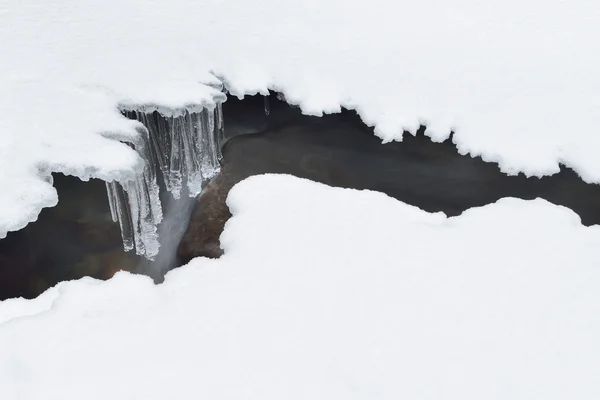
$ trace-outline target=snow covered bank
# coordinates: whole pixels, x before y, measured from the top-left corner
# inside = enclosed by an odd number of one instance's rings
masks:
[[[598,103],[600,84],[598,46],[600,5],[586,0],[509,0],[492,4],[471,0],[436,1],[376,0],[349,4],[344,0],[236,1],[206,0],[127,0],[101,3],[90,0],[9,0],[0,6],[0,237],[36,218],[39,209],[56,203],[56,193],[44,179],[50,169],[84,177],[93,176],[108,180],[129,177],[140,160],[126,147],[96,134],[135,136],[134,124],[118,115],[117,104],[130,109],[143,105],[166,110],[212,103],[216,91],[204,83],[216,83],[209,70],[220,75],[234,94],[265,92],[269,87],[284,92],[290,102],[300,105],[306,113],[337,112],[341,106],[355,109],[383,140],[399,139],[403,129],[415,130],[420,123],[427,123],[431,137],[441,141],[453,127],[459,150],[498,163],[505,172],[521,171],[538,175],[556,173],[560,161],[576,169],[586,181],[600,182],[600,107]]]
[[[227,254],[219,260],[198,259],[168,275],[164,285],[154,286],[150,279],[122,273],[106,283],[90,280],[66,283],[29,307],[16,301],[0,303],[0,320],[26,314],[30,316],[0,324],[0,399],[162,399],[167,398],[328,399],[399,399],[511,399],[522,398],[591,400],[600,397],[600,344],[600,294],[599,227],[583,228],[574,213],[541,200],[529,201],[506,199],[448,220],[443,214],[429,214],[378,193],[333,188],[287,176],[257,176],[236,185],[228,201],[234,215],[222,237]]]

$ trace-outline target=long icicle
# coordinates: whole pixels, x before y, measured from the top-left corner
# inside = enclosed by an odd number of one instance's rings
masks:
[[[204,184],[220,171],[221,149],[224,139],[224,123],[221,103],[213,109],[205,109],[197,113],[184,112],[174,116],[164,117],[156,112],[149,113],[129,111],[124,114],[128,117],[140,121],[146,128],[141,134],[141,139],[132,145],[144,161],[144,168],[133,181],[123,183],[111,182],[106,184],[112,219],[120,223],[125,251],[135,248],[137,254],[153,259],[159,251],[157,226],[162,219],[162,210],[159,195],[158,176],[160,175],[166,188],[176,199],[180,197],[183,183],[187,186],[189,195],[193,197],[200,193]]]

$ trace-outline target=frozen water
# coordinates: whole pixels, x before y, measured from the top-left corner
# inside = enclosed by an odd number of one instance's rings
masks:
[[[158,176],[175,199],[179,199],[185,183],[189,197],[196,197],[201,191],[204,183],[219,172],[224,123],[221,103],[213,109],[205,108],[198,112],[185,110],[166,116],[161,115],[156,111],[125,111],[127,117],[140,121],[146,128],[133,146],[144,161],[144,168],[133,180],[122,183],[113,182],[107,183],[107,191],[113,220],[119,221],[123,237],[124,249],[129,251],[135,248],[137,254],[153,260],[160,248],[158,237],[157,226],[163,218],[159,192]]]
[[[136,267],[135,271],[142,274],[150,276],[157,282],[161,282],[168,271],[180,265],[177,259],[177,249],[182,237],[187,229],[190,217],[196,203],[196,198],[188,196],[188,191],[186,186],[182,186],[181,199],[176,199],[172,196],[168,194],[161,196],[162,207],[163,211],[163,220],[157,227],[157,232],[160,239],[160,251],[153,260],[145,258],[139,260]]]
[[[121,230],[125,252],[127,251],[133,250],[134,246],[133,241],[133,228],[130,215],[128,201],[126,197],[127,196],[121,185],[116,182],[107,182],[106,184],[112,218],[116,223],[118,220]]]
[[[150,164],[150,174],[154,176],[162,174],[166,188],[176,199],[180,197],[182,185],[186,184],[189,190],[189,196],[197,196],[202,189],[203,182],[211,178],[218,173],[221,154],[220,147],[223,135],[223,118],[222,107],[219,103],[214,109],[204,109],[199,112],[191,112],[187,111],[167,116],[161,115],[157,112],[130,111],[126,112],[127,116],[143,123],[146,128],[149,146],[148,157]]]
[[[144,157],[145,163],[143,171],[137,174],[135,179],[123,183],[113,182],[106,182],[109,203],[113,220],[119,222],[125,251],[129,251],[135,248],[137,254],[146,256],[151,259],[158,253],[159,245],[156,225],[162,221],[162,212],[159,195],[159,189],[155,176],[152,172],[152,168],[148,158]],[[136,149],[141,155],[145,155],[145,146],[137,146]]]

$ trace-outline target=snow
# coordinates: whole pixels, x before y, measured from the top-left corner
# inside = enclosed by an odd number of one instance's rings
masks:
[[[430,214],[376,192],[339,189],[288,176],[268,175],[249,178],[234,187],[227,200],[233,214],[222,236],[226,254],[217,260],[197,259],[167,275],[166,283],[156,286],[148,278],[121,272],[108,282],[85,280],[65,283],[32,302],[16,300],[0,303],[0,356],[0,399],[154,399],[177,398],[244,399],[493,399],[598,399],[600,395],[600,293],[599,226],[583,227],[575,213],[542,200],[526,201],[508,198],[450,219],[441,213]]]
[[[235,96],[274,89],[283,92],[287,100],[310,114],[339,111],[341,106],[356,110],[384,141],[399,140],[403,129],[414,131],[423,122],[433,140],[443,140],[453,128],[459,151],[497,163],[504,172],[543,175],[557,172],[559,161],[573,168],[588,182],[600,182],[600,128],[599,24],[600,5],[590,0],[510,0],[492,3],[473,0],[374,1],[349,3],[343,0],[237,1],[207,0],[126,0],[102,3],[90,0],[4,0],[0,5],[0,186],[0,237],[35,219],[41,208],[56,204],[56,193],[46,180],[50,171],[111,180],[130,180],[140,160],[129,148],[104,138],[108,134],[122,138],[136,135],[134,122],[124,120],[116,108],[148,110],[157,109],[168,114],[215,105],[220,77]]]
[[[28,299],[18,298],[8,299],[0,302],[0,324],[7,322],[15,318],[19,318],[27,316],[32,316],[48,310],[50,309],[54,301],[59,295],[60,286],[68,284],[68,283],[63,282],[46,291],[35,299]],[[79,281],[75,284],[81,284]]]

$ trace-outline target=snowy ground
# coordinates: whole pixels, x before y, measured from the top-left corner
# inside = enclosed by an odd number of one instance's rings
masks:
[[[203,84],[215,81],[211,71],[223,78],[233,94],[264,92],[269,88],[284,92],[287,99],[308,113],[335,112],[342,106],[355,109],[383,140],[399,139],[403,128],[413,130],[421,123],[427,123],[431,137],[440,141],[454,128],[459,149],[495,162],[506,172],[524,171],[529,174],[550,174],[558,171],[558,161],[571,166],[587,181],[600,182],[600,81],[599,68],[600,5],[590,0],[508,0],[494,3],[471,0],[436,1],[379,0],[352,2],[341,0],[257,0],[253,1],[191,0],[127,0],[98,2],[93,0],[5,0],[0,3],[0,189],[0,236],[35,219],[41,207],[55,205],[56,193],[44,179],[52,171],[110,179],[129,179],[139,160],[129,148],[98,135],[125,138],[135,135],[134,124],[118,115],[117,106],[131,107],[143,104],[171,108],[213,103],[217,91]]]
[[[66,283],[30,303],[16,300],[0,303],[0,373],[0,398],[9,400],[152,399],[463,399],[564,399],[593,400],[600,398],[600,293],[600,256],[597,250],[600,227],[584,228],[572,211],[544,202],[507,199],[448,220],[443,214],[429,214],[378,193],[333,188],[287,176],[254,176],[234,187],[228,200],[234,215],[222,236],[227,255],[217,260],[199,259],[169,274],[165,283],[156,287],[149,279],[124,273],[107,282],[88,280]]]
[[[86,280],[62,284],[33,301],[13,300],[0,303],[0,399],[146,399],[184,398],[241,399],[376,399],[600,399],[600,294],[599,227],[583,228],[574,213],[540,200],[531,202],[508,199],[449,220],[440,214],[428,214],[379,194],[330,188],[289,177],[254,177],[238,185],[228,199],[234,215],[222,238],[227,254],[219,260],[199,259],[169,275],[164,285],[156,286],[147,278],[122,273],[108,283]],[[252,1],[134,0],[103,2],[88,0],[3,0],[0,9],[0,237],[34,220],[42,207],[54,205],[58,196],[48,181],[50,171],[106,179],[130,179],[141,161],[133,151],[113,139],[134,140],[139,125],[120,116],[118,108],[154,107],[164,110],[213,104],[222,94],[208,85],[221,78],[234,95],[278,90],[309,114],[339,111],[340,106],[355,109],[383,140],[393,140],[424,122],[434,140],[442,140],[455,128],[458,149],[500,164],[503,171],[542,175],[557,172],[559,161],[571,166],[588,182],[600,182],[600,42],[600,5],[588,0],[509,0],[492,4],[473,0],[425,1],[259,0]]]

